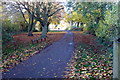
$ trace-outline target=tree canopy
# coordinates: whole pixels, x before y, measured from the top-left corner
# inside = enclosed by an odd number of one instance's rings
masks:
[[[74,23],[75,22],[79,23],[83,23],[86,24],[86,27],[83,27],[86,29],[83,29],[88,31],[88,33],[95,35],[99,37],[108,39],[113,40],[114,37],[117,36],[118,32],[118,14],[117,16],[118,12],[118,3],[114,2],[116,3],[112,2],[114,3],[110,2],[75,2],[74,5],[70,6],[67,7],[71,8],[71,13],[67,15],[66,20],[70,22],[70,21]],[[68,2],[68,6],[70,3],[71,2]],[[83,26],[78,26],[81,27]]]

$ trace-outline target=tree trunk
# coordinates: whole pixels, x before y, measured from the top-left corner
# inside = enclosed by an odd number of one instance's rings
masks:
[[[45,26],[42,26],[42,31],[41,38],[46,38],[47,36],[47,25],[43,25]]]
[[[32,31],[33,33],[33,27],[34,29],[33,25],[29,25],[30,30],[29,28],[28,32],[28,36],[33,36]]]
[[[30,32],[32,31],[28,32],[28,36],[33,36],[32,32]]]
[[[77,27],[77,22],[75,22],[75,26]]]
[[[119,17],[120,13],[120,8],[118,8],[118,36],[120,39],[120,15]],[[120,0],[118,3],[118,6],[120,6]]]
[[[79,22],[77,22],[77,27],[79,27]]]
[[[30,28],[28,32],[28,36],[33,36],[33,31],[37,22],[36,20],[35,22],[30,25]]]
[[[120,63],[120,43],[119,38],[117,41],[115,38],[113,46],[113,80],[120,80],[120,67],[119,69]]]
[[[49,32],[49,25],[50,23],[48,21],[47,26],[47,32]]]
[[[73,21],[71,21],[71,26],[73,26]]]
[[[28,36],[33,36],[31,29],[32,31],[32,25],[27,26],[29,27],[28,34]]]

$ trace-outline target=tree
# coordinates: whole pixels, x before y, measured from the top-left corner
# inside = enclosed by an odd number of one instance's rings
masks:
[[[87,32],[90,34],[92,34],[102,39],[102,41],[109,41],[107,42],[113,41],[113,38],[120,32],[116,29],[119,29],[118,22],[119,24],[118,15],[118,5],[117,3],[105,2],[76,2],[72,9],[72,13],[68,15],[68,17],[69,15],[68,20],[74,21],[76,22],[80,17],[79,18],[80,13],[82,15],[81,20],[80,22],[83,23],[87,24],[85,25],[87,26],[83,28],[87,29]],[[75,14],[75,15],[73,14],[74,12]],[[73,16],[73,17],[70,16],[74,15]]]
[[[50,17],[54,15],[59,11],[63,9],[63,6],[59,4],[61,3],[50,2],[38,2],[36,3],[36,7],[35,11],[36,9],[36,14],[35,18],[41,23],[42,27],[42,31],[41,38],[46,38],[47,36],[48,25],[50,24],[49,19]]]
[[[96,35],[96,30],[99,26],[99,22],[103,22],[101,23],[106,24],[104,23],[105,19],[105,14],[107,10],[111,10],[112,6],[111,3],[101,2],[78,2],[74,3],[77,4],[73,6],[73,13],[70,14],[72,14],[76,12],[76,18],[74,14],[73,16],[75,17],[71,18],[72,22],[74,18],[74,21],[78,20],[76,21],[78,22],[85,23],[88,27],[88,33],[95,35]],[[79,19],[81,16],[81,20]]]
[[[48,25],[50,24],[49,19],[50,17],[54,15],[58,12],[63,9],[63,7],[60,3],[54,2],[19,2],[19,4],[18,2],[19,8],[21,4],[27,12],[29,16],[30,20],[31,19],[30,23],[31,21],[30,30],[32,29],[33,31],[33,27],[37,20],[38,21],[39,21],[42,27],[42,31],[41,38],[43,38],[47,37]],[[23,15],[22,9],[21,12]],[[24,15],[23,16],[24,18]]]
[[[28,27],[28,36],[33,36],[33,34],[32,33],[35,27],[35,25],[37,22],[37,21],[34,16],[35,12],[34,11],[35,7],[35,3],[31,2],[19,2],[21,1],[16,2],[17,6],[15,7],[19,9],[24,19],[24,20]],[[27,13],[28,17],[27,19],[25,15],[26,15]],[[25,10],[27,11],[24,11]]]

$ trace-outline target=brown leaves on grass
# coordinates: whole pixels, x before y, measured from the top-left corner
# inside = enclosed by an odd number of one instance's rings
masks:
[[[76,49],[74,53],[74,55],[71,60],[71,61],[66,68],[65,75],[66,73],[65,78],[83,79],[106,79],[111,80],[112,78],[112,53],[110,53],[106,51],[102,51],[100,50],[105,50],[100,47],[97,47],[102,45],[97,45],[97,42],[96,42],[94,37],[91,35],[88,36],[84,34],[79,33],[75,33],[74,36],[74,40],[75,40],[77,44]]]

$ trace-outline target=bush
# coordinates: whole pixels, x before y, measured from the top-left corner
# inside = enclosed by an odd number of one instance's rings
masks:
[[[20,30],[19,24],[15,23],[13,23],[8,19],[4,19],[2,22],[2,43],[6,43],[4,42],[12,40],[12,35]]]
[[[11,23],[11,21],[6,19],[7,20],[3,20],[2,23],[2,29],[3,27],[5,31],[8,32],[14,32],[20,30],[19,25],[15,23]]]
[[[12,40],[11,34],[6,32],[3,32],[2,35],[2,43],[4,43],[8,41]]]

